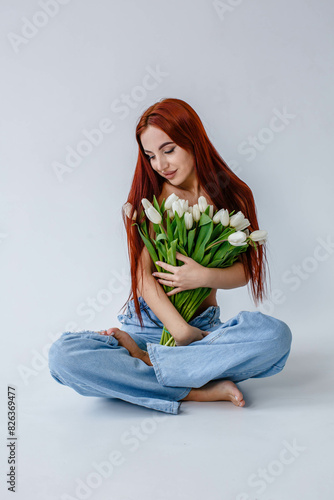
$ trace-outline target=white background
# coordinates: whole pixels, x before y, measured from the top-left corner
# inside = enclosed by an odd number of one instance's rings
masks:
[[[92,460],[101,461],[117,447],[120,434],[161,413],[118,400],[106,401],[80,396],[69,388],[60,386],[50,377],[46,361],[49,344],[66,330],[98,330],[120,325],[116,318],[130,291],[128,259],[121,210],[129,192],[137,156],[135,126],[144,109],[164,97],[176,97],[187,101],[200,116],[212,142],[228,165],[253,189],[260,227],[269,231],[268,252],[272,293],[258,309],[288,322],[294,336],[291,354],[283,373],[272,378],[242,382],[247,407],[235,408],[229,403],[182,403],[182,416],[167,415],[152,435],[147,435],[134,455],[123,447],[126,462],[86,498],[139,499],[202,498],[205,493],[213,500],[235,498],[244,491],[245,499],[318,498],[329,499],[333,487],[328,478],[332,450],[329,442],[333,435],[332,325],[334,257],[333,205],[333,3],[328,0],[180,1],[69,1],[57,2],[1,0],[1,122],[0,145],[1,164],[0,237],[2,350],[1,403],[4,432],[1,437],[1,496],[6,492],[7,453],[6,444],[6,385],[16,386],[18,407],[18,471],[16,499],[59,499],[64,493],[75,497],[75,478],[85,479],[92,470]],[[306,449],[260,493],[246,482],[251,474],[278,458],[284,442],[295,440]],[[222,322],[244,309],[256,310],[246,287],[232,290],[218,290]],[[68,151],[79,150],[86,131],[93,131],[107,118],[113,123],[113,131],[102,134],[102,141],[60,175],[59,164],[65,165]],[[269,129],[280,112],[288,116],[279,131]],[[257,137],[258,150],[248,144]]]

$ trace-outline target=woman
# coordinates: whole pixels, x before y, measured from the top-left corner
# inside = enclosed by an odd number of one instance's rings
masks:
[[[196,112],[183,100],[169,98],[161,100],[148,108],[141,117],[136,128],[136,138],[139,146],[138,159],[126,205],[131,211],[122,210],[127,234],[131,273],[131,292],[127,302],[127,312],[117,316],[123,329],[113,327],[103,331],[64,332],[49,350],[49,368],[54,379],[84,395],[116,398],[168,413],[178,414],[181,401],[230,401],[237,406],[246,405],[242,394],[235,383],[250,378],[266,377],[282,371],[289,355],[292,337],[290,329],[283,321],[257,311],[242,311],[224,323],[220,321],[220,309],[216,300],[216,289],[229,289],[250,284],[255,305],[264,298],[266,256],[264,244],[248,248],[230,268],[205,268],[190,258],[177,253],[177,257],[185,263],[180,266],[158,264],[172,275],[155,272],[155,267],[133,221],[142,210],[141,198],[152,200],[155,193],[159,204],[173,192],[193,206],[201,195],[217,210],[221,208],[243,212],[250,222],[249,231],[259,230],[253,196],[249,187],[233,173],[212,145]],[[168,297],[180,291],[208,286],[213,289],[187,324]],[[176,347],[159,345],[163,324],[175,338]],[[166,294],[162,285],[174,287]]]

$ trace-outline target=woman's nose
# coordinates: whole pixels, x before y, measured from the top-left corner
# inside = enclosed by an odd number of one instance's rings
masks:
[[[166,158],[157,158],[156,165],[156,169],[160,172],[164,171],[167,167],[167,162]]]

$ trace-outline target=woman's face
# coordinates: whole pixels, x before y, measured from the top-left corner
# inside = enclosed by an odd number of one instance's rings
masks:
[[[175,186],[186,185],[195,177],[194,160],[194,156],[179,146],[161,129],[154,126],[148,126],[140,137],[141,143],[153,169],[160,175],[165,178],[167,182]],[[175,172],[174,176],[168,176],[168,172]]]

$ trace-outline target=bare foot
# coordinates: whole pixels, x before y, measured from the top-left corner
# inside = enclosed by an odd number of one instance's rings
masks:
[[[153,366],[148,353],[140,348],[138,345],[127,332],[121,330],[118,328],[114,327],[107,330],[99,332],[102,334],[107,335],[112,335],[118,340],[118,344],[126,348],[131,356],[140,359],[150,366]]]
[[[231,401],[234,405],[239,406],[244,406],[245,404],[242,393],[232,381],[228,380],[214,380],[209,382],[200,388],[192,388],[190,392],[182,401],[190,400],[191,401]]]

